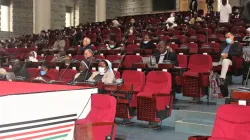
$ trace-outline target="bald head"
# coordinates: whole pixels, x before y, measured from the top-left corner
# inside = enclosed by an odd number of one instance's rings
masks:
[[[93,56],[93,51],[90,49],[86,49],[84,52],[84,58],[87,59]]]

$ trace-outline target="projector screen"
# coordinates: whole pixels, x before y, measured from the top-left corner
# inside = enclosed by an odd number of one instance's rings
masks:
[[[153,10],[154,11],[163,11],[176,10],[176,0],[152,0]]]

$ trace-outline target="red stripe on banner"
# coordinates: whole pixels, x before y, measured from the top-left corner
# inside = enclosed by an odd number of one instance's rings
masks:
[[[55,130],[63,128],[71,127],[75,125],[73,124],[68,124],[70,125],[66,125],[54,127],[45,129],[38,130],[27,132],[26,132],[15,134],[8,135],[4,136],[0,136],[0,139],[3,139],[15,137],[26,135],[30,135],[31,134],[44,132],[49,131]]]
[[[68,130],[64,130],[50,133],[38,135],[37,136],[33,136],[20,139],[17,140],[28,140],[35,139],[48,136],[51,136],[63,133],[70,132],[71,129],[66,129]]]

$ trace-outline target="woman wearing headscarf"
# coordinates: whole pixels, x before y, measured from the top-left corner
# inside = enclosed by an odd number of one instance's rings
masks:
[[[99,62],[98,67],[98,71],[93,73],[89,79],[89,81],[92,81],[101,82],[105,84],[110,84],[114,82],[115,80],[115,76],[112,69],[112,65],[110,61],[106,60],[103,60]]]
[[[91,68],[89,67],[91,67],[90,63],[86,60],[84,60],[80,62],[79,73],[77,73],[74,77],[72,81],[72,83],[77,82],[83,82],[90,78],[90,77],[92,74],[91,70],[90,72]]]
[[[31,51],[29,54],[28,62],[29,61],[34,62],[38,62],[37,57],[37,53],[35,51]]]

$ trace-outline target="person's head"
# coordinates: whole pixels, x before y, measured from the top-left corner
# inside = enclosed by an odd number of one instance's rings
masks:
[[[98,70],[100,75],[104,75],[109,69],[108,62],[104,60],[101,60],[98,65]]]
[[[116,40],[114,39],[110,39],[109,44],[109,46],[111,49],[115,48],[116,44]]]
[[[114,27],[118,27],[119,26],[119,22],[117,20],[113,20],[112,22]]]
[[[175,13],[173,11],[170,16],[171,17],[175,17]]]
[[[82,72],[83,72],[89,69],[90,65],[90,64],[87,60],[83,60],[83,62],[82,60],[79,67],[79,71]]]
[[[93,51],[90,49],[86,49],[84,52],[84,58],[87,59],[93,56]]]
[[[17,59],[15,61],[14,59],[13,66],[13,70],[14,72],[18,72],[21,68],[22,66],[21,65],[21,61]]]
[[[150,41],[151,41],[151,36],[149,35],[145,35],[144,38],[143,43],[146,44]]]
[[[37,58],[37,53],[35,51],[31,51],[29,54],[29,58]]]
[[[167,49],[167,43],[164,41],[160,41],[158,44],[158,49],[161,54],[165,53]]]
[[[224,7],[227,3],[227,0],[222,0],[222,4]]]
[[[135,23],[135,19],[133,17],[130,21],[132,24]]]
[[[135,31],[135,29],[132,25],[132,27],[130,27],[128,31],[130,35],[133,35]]]
[[[226,39],[226,43],[229,44],[233,44],[234,42],[234,35],[233,34],[229,32],[230,33],[228,33],[225,35]]]
[[[91,42],[91,40],[87,37],[86,36],[83,40],[83,45],[84,47],[88,46]]]
[[[249,36],[250,36],[250,26],[246,31],[246,35]]]
[[[44,63],[41,67],[40,71],[40,75],[43,76],[47,74],[48,70],[48,65]]]

